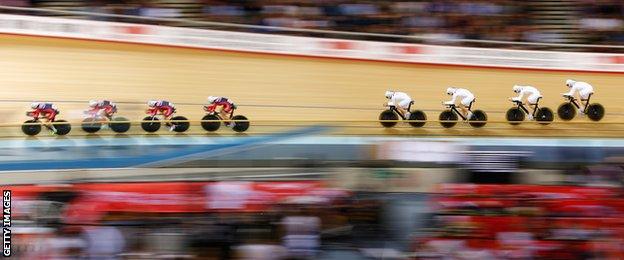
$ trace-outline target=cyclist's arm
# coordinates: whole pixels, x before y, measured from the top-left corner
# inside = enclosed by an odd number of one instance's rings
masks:
[[[519,94],[517,98],[518,100],[522,100],[522,99],[527,91],[526,90],[522,90]]]
[[[40,110],[38,109],[36,109],[31,112],[32,117],[37,118],[40,116]]]
[[[396,94],[394,95],[389,99],[388,103],[392,103],[394,106],[398,106],[397,105],[400,101],[400,100],[397,96]]]
[[[575,84],[571,89],[570,87],[570,91],[564,94],[568,96],[573,96],[575,93],[576,92],[578,91],[578,87],[576,86],[579,84]]]
[[[218,104],[217,103],[213,103],[215,104],[212,104],[205,106],[205,110],[208,111],[213,111],[217,108]]]
[[[451,101],[449,101],[449,103],[453,103],[453,104],[455,103],[457,98],[458,98],[458,94],[456,93],[454,93],[452,97]]]

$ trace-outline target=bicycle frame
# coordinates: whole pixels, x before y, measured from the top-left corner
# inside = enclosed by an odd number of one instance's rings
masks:
[[[567,96],[569,103],[573,104],[578,110],[580,107],[580,106],[577,101],[577,99],[572,96]],[[590,99],[592,94],[591,93],[588,97],[584,106],[584,111],[586,111],[589,104]]]
[[[448,107],[456,114],[460,117],[463,119],[461,120],[466,120],[467,118],[459,111],[457,109],[455,104],[451,104],[453,105],[445,105]],[[468,111],[472,112],[471,109],[473,104],[476,100],[477,99],[473,100],[467,108]]]
[[[394,106],[389,106],[389,109],[394,112],[397,113],[402,120],[407,120],[403,114],[393,105]],[[408,106],[407,111],[410,112],[411,112],[411,107],[414,102],[412,100]]]
[[[85,115],[89,116],[86,118],[93,118],[97,120],[98,121],[110,121],[112,117],[112,114],[110,118],[107,116],[102,116],[98,115],[98,110],[87,110],[86,112],[85,110]]]
[[[220,113],[216,112],[216,109],[208,109],[207,106],[204,106],[204,110],[210,114],[216,115],[219,119],[223,120],[225,119],[221,118]],[[229,118],[232,118],[235,110],[237,108],[232,107]],[[403,117],[402,115],[401,117]]]
[[[463,119],[461,120],[466,120],[466,118],[462,113],[458,111],[455,105],[449,105],[449,107],[451,110],[452,111],[456,114],[461,118]],[[470,109],[469,110],[470,112]]]
[[[27,116],[32,118],[37,121],[38,121],[42,119],[47,121],[43,123],[47,123],[51,122],[48,117],[44,116],[43,113],[37,113],[36,117],[35,115],[35,111],[30,111],[26,113]]]
[[[522,101],[513,101],[518,107],[519,108],[523,110],[527,115],[530,114],[534,117],[535,117],[535,113],[536,113],[539,107],[539,98],[537,102],[534,106],[534,109],[532,113],[531,113],[527,110],[529,109],[525,107]]]
[[[223,119],[220,114],[213,110],[214,111],[207,111],[209,115],[213,115],[217,117],[219,120],[223,120]]]

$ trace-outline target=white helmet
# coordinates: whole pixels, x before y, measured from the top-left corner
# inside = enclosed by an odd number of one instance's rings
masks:
[[[210,103],[214,103],[218,98],[217,96],[209,96],[208,98],[208,102]]]
[[[96,100],[90,100],[89,102],[89,106],[92,107],[92,108],[97,106],[99,102]]]
[[[41,103],[37,102],[32,102],[34,103],[30,103],[32,104],[30,105],[32,109],[36,109],[39,105]]]
[[[447,95],[452,95],[456,92],[457,88],[453,87],[448,87],[446,91]]]
[[[521,93],[520,92],[522,89],[522,87],[518,85],[514,85],[512,89],[513,89],[513,92],[517,93]]]
[[[157,101],[153,100],[151,100],[147,102],[147,105],[150,107],[155,107],[157,103]]]
[[[567,79],[569,80],[566,80],[566,86],[570,88],[576,83],[576,81],[571,79]]]
[[[389,90],[385,92],[385,97],[388,99],[390,99],[395,92],[390,90]]]

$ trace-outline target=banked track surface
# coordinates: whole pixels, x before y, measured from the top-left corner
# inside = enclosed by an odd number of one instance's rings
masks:
[[[105,98],[119,102],[120,115],[135,121],[144,117],[145,101],[151,99],[166,99],[178,104],[178,114],[198,121],[203,114],[201,107],[208,95],[221,95],[230,97],[240,105],[237,111],[255,121],[247,134],[271,133],[306,125],[337,125],[329,133],[351,135],[435,135],[502,136],[585,136],[618,137],[624,136],[624,111],[622,104],[621,75],[612,73],[566,72],[409,64],[318,58],[309,58],[142,45],[26,36],[2,35],[0,39],[0,84],[3,90],[0,105],[0,124],[17,124],[27,119],[24,114],[30,101],[55,101],[62,112],[59,118],[79,122],[88,99]],[[504,113],[511,105],[507,98],[514,95],[510,87],[515,84],[529,84],[539,87],[545,97],[541,104],[555,110],[562,101],[560,93],[567,91],[564,82],[566,78],[588,81],[596,87],[597,93],[593,99],[606,107],[607,115],[601,123],[588,123],[588,119],[578,119],[573,123],[555,123],[549,126],[526,124],[513,127],[503,123]],[[441,101],[448,99],[444,90],[449,86],[469,87],[477,96],[476,108],[487,111],[490,120],[502,123],[491,123],[482,129],[473,129],[460,123],[455,129],[442,129],[437,122],[431,122],[421,129],[413,129],[406,126],[393,129],[383,129],[374,121],[383,108],[385,89],[394,89],[409,92],[416,101],[415,107],[426,111],[429,119],[435,120],[442,109]],[[0,127],[0,137],[23,136],[17,126]],[[187,134],[205,134],[196,122]],[[86,135],[75,123],[71,136]],[[136,124],[128,134],[144,134]],[[222,129],[215,135],[231,135],[232,130]],[[101,131],[101,135],[109,135],[111,131]],[[158,134],[171,134],[162,129]]]

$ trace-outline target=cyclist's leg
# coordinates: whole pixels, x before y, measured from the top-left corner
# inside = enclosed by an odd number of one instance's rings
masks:
[[[53,123],[54,121],[54,117],[49,113],[43,113],[43,117],[45,121],[43,125],[49,130],[53,132],[54,133],[56,133],[56,128]]]
[[[406,118],[404,119],[409,119],[410,115],[409,108],[411,104],[412,100],[411,99],[409,100],[404,100],[400,102],[399,103],[397,107],[396,105],[397,110]]]
[[[475,99],[473,98],[475,97],[467,97],[463,99],[462,99],[460,103],[461,103],[460,108],[461,109],[464,116],[465,116],[466,120],[468,120],[470,119],[472,115],[472,111],[471,109]]]
[[[581,107],[580,111],[584,113],[586,111],[588,104],[589,106],[590,99],[593,93],[589,92],[590,93],[579,93],[580,98],[581,102]]]
[[[112,118],[115,112],[116,108],[116,107],[108,105],[104,110],[105,115],[108,120],[112,120]]]
[[[537,109],[538,109],[538,105],[539,101],[541,98],[541,96],[536,96],[538,95],[532,96],[534,95],[527,97],[527,102],[530,107],[532,107],[532,110],[530,114],[529,113],[529,118],[531,121],[534,117]]]
[[[165,108],[164,108],[159,111],[163,116],[164,120],[166,121],[170,120],[172,115],[173,115],[173,110],[171,107],[167,107]],[[173,127],[175,125],[170,122],[168,122],[164,124],[169,127]]]
[[[230,114],[228,110],[227,111],[227,107],[223,106],[222,106],[220,111],[219,112],[220,116],[224,119],[231,119],[230,116]]]
[[[232,114],[229,108],[230,107],[228,107],[224,105],[221,109],[220,112],[220,116],[225,120],[231,120],[232,116]],[[233,126],[233,122],[229,121],[225,121],[227,122],[224,122],[224,125],[229,127],[232,126]]]

